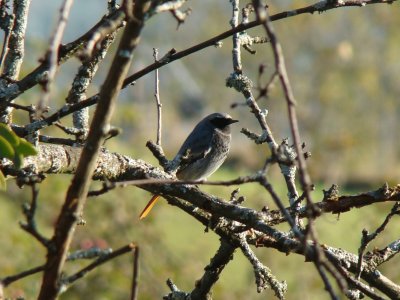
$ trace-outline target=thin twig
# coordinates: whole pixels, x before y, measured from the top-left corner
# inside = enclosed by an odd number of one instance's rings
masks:
[[[41,265],[22,272],[17,274],[5,277],[0,280],[0,284],[5,287],[6,287],[12,283],[19,280],[34,274],[41,272],[45,269],[45,265]]]
[[[366,249],[370,242],[374,240],[379,234],[383,232],[391,219],[394,215],[396,215],[400,214],[400,202],[396,202],[393,206],[390,212],[385,218],[383,222],[374,232],[370,233],[365,229],[362,231],[362,235],[361,244],[358,250],[358,255],[359,253],[358,260],[356,277],[358,281],[360,279],[363,268],[363,263],[364,253]]]
[[[0,28],[4,31],[4,35],[2,48],[0,56],[0,71],[3,65],[4,59],[9,47],[8,47],[10,36],[12,29],[14,21],[14,16],[13,14],[8,12],[7,10],[9,9],[8,5],[8,1],[0,1]]]
[[[101,145],[104,141],[105,135],[104,128],[108,128],[113,110],[124,78],[125,78],[129,68],[134,50],[138,44],[141,31],[144,25],[146,11],[149,0],[135,1],[134,10],[134,18],[129,20],[126,26],[115,56],[109,71],[100,92],[100,101],[96,109],[90,129],[87,141],[84,147],[72,182],[68,189],[65,201],[55,226],[55,231],[52,240],[55,245],[56,251],[48,252],[46,266],[38,299],[41,300],[48,300],[55,299],[59,293],[59,289],[57,283],[60,279],[65,261],[66,253],[69,248],[74,230],[77,221],[77,217],[81,214],[86,201],[90,182],[95,169]],[[128,7],[132,7],[133,3],[129,0],[124,2]]]
[[[72,253],[68,255],[66,261],[73,261],[79,259],[90,259],[101,256],[103,257],[111,254],[113,252],[108,249],[91,248],[87,250],[79,250]],[[44,271],[46,265],[41,265],[19,273],[18,274],[5,277],[0,280],[0,284],[1,284],[5,287],[14,282],[31,275]]]
[[[159,71],[157,68],[155,71],[155,94],[154,94],[156,102],[157,112],[157,136],[156,145],[161,146],[162,126],[162,106],[160,98],[159,85]],[[154,48],[153,49],[153,56],[156,63],[158,60],[158,49]]]
[[[161,60],[148,66],[126,78],[122,88],[129,86],[138,79],[151,72],[174,61],[199,51],[205,48],[213,46],[218,42],[231,36],[232,34],[256,27],[260,25],[260,21],[256,20],[245,24],[240,24],[235,28],[224,32],[214,37],[179,52],[175,53],[165,60]],[[284,11],[271,16],[271,21],[275,21],[298,16],[302,14],[312,14],[316,12],[321,12],[342,7],[363,6],[373,4],[390,4],[397,0],[362,0],[357,1],[341,1],[340,6],[331,1],[320,1],[308,6],[292,10]],[[10,100],[14,99],[21,94],[38,83],[43,77],[47,70],[46,66],[42,64],[20,81],[16,83],[17,87],[13,86],[6,90],[0,96],[0,98],[7,96]],[[73,42],[60,47],[60,53],[59,62],[64,61],[72,56],[85,41],[90,38],[95,31],[108,22],[113,19],[119,19],[117,16],[122,13],[120,8],[113,14],[97,23],[93,28]],[[99,96],[95,95],[88,99],[96,101],[92,98]]]
[[[77,74],[74,79],[72,86],[67,97],[67,103],[73,104],[78,103],[86,99],[86,93],[89,86],[98,69],[99,65],[105,57],[107,53],[107,51],[114,41],[116,36],[116,31],[109,35],[101,42],[99,47],[90,58],[84,61],[80,67]],[[73,113],[73,123],[74,127],[80,131],[80,135],[76,137],[78,141],[84,141],[87,137],[89,126],[89,108],[84,108]]]
[[[65,278],[61,280],[60,287],[61,290],[67,286],[71,285],[73,283],[79,279],[83,277],[89,272],[101,265],[115,258],[131,251],[137,246],[133,243],[124,246],[116,250],[111,252],[108,254],[101,256],[93,262],[72,275]]]
[[[31,0],[13,0],[13,15],[6,17],[4,21],[8,20],[9,23],[5,31],[4,43],[2,53],[1,63],[2,71],[2,77],[5,77],[1,81],[11,80],[12,81],[18,80],[25,53],[24,49],[25,41],[25,36],[28,17],[29,8]],[[0,122],[8,124],[12,123],[12,107],[0,107]],[[6,2],[3,8],[5,10]],[[5,86],[10,86],[11,85],[6,84]]]
[[[317,241],[317,236],[313,220],[316,216],[316,212],[312,201],[311,194],[312,184],[307,169],[306,161],[303,155],[295,105],[296,103],[292,89],[289,80],[285,64],[282,48],[276,37],[270,18],[266,9],[259,0],[252,1],[256,11],[257,18],[262,24],[266,32],[270,42],[274,56],[275,67],[278,74],[285,97],[287,105],[289,122],[295,150],[296,151],[301,185],[307,201],[308,223],[306,234],[305,236],[297,235],[303,243],[304,249],[307,245],[307,235],[310,235],[313,241],[316,254],[314,261],[319,273],[327,288],[327,290],[334,299],[336,297],[329,288],[331,286],[327,282],[327,277],[326,276],[320,267],[321,263],[328,265],[323,252]],[[332,268],[327,268],[338,282],[342,281],[341,276]],[[293,200],[292,198],[291,205],[298,198],[297,194]],[[337,268],[341,266],[334,264],[333,266]],[[296,225],[298,224],[298,220],[296,217]],[[294,168],[291,173],[295,172]]]
[[[311,189],[311,181],[309,177],[306,164],[305,159],[302,153],[301,141],[295,105],[296,102],[294,96],[287,73],[282,49],[280,44],[278,41],[271,23],[271,20],[266,10],[259,1],[254,1],[254,5],[256,8],[256,12],[257,18],[263,26],[270,40],[270,42],[274,55],[275,67],[280,80],[287,104],[289,120],[294,145],[297,155],[300,179],[301,184],[307,200],[308,205],[312,206],[312,200],[310,191]],[[297,196],[294,200],[298,198],[298,194]]]
[[[270,269],[262,264],[250,247],[246,240],[244,232],[240,236],[240,247],[242,252],[249,261],[252,264],[256,279],[257,291],[260,292],[267,288],[271,288],[274,292],[276,297],[282,300],[285,298],[284,295],[287,291],[287,286],[286,282],[282,282],[278,281],[276,277],[272,273]]]
[[[351,274],[342,266],[339,264],[337,264],[337,268],[341,274],[348,282],[350,284],[372,299],[377,300],[385,300],[385,298],[384,298],[378,294],[369,286],[353,278]]]
[[[326,274],[322,268],[322,265],[317,263],[318,262],[314,261],[314,264],[322,279],[324,283],[325,287],[325,289],[329,294],[332,300],[339,300],[339,299],[335,293],[331,284],[330,283],[328,278]]]
[[[136,244],[132,250],[133,258],[133,272],[132,279],[131,296],[130,300],[136,300],[138,295],[138,286],[139,266],[139,248]]]
[[[257,20],[245,24],[241,24],[234,28],[224,32],[208,40],[178,52],[174,52],[165,59],[160,60],[131,75],[125,79],[122,87],[123,89],[129,86],[133,83],[147,74],[172,62],[202,50],[208,47],[214,46],[217,42],[229,37],[236,33],[259,26],[260,22]],[[51,116],[43,120],[40,120],[26,126],[27,131],[38,130],[50,126],[57,120],[79,110],[96,104],[99,98],[97,94],[77,104],[67,107],[64,106]],[[347,1],[342,5],[338,6],[326,1],[325,6],[317,5],[319,2],[313,5],[293,10],[281,12],[271,16],[271,21],[275,21],[304,14],[320,11],[324,11],[340,7],[355,6],[360,6],[358,1]],[[15,98],[28,89],[34,86],[43,75],[47,69],[41,65],[16,84],[18,88],[13,87],[8,90],[4,91],[4,95],[0,95],[0,98],[6,95],[11,100]],[[65,59],[71,56],[82,43],[89,37],[100,27],[111,20],[105,18],[84,35],[75,41],[60,48],[60,59]],[[369,1],[363,1],[364,5],[379,3],[390,3],[393,1],[385,0],[371,0]],[[118,10],[111,17],[117,18],[122,11]],[[266,142],[274,143],[273,139]]]
[[[242,93],[246,99],[246,104],[250,107],[252,112],[258,121],[260,126],[263,131],[261,138],[256,138],[260,143],[267,142],[270,149],[274,154],[279,148],[266,121],[267,111],[260,109],[252,93],[252,83],[248,77],[243,74],[241,62],[241,57],[239,35],[234,34],[233,37],[233,43],[232,58],[234,71],[228,78],[226,83],[228,87],[233,87],[238,91]],[[280,163],[279,165],[286,181],[289,192],[289,200],[298,198],[295,182],[295,177],[296,165],[288,166],[285,164]],[[230,22],[232,27],[236,28],[238,23],[239,13],[239,0],[232,1],[233,12],[232,17]],[[297,218],[294,221],[287,211],[281,211],[286,217],[296,235],[300,237],[301,235]],[[266,185],[266,179],[261,178],[260,183],[272,193],[268,183]],[[275,197],[274,199],[279,207],[281,209],[285,209],[279,198]],[[285,147],[287,156],[289,158],[290,151],[289,147]],[[290,158],[294,159],[293,154]]]
[[[87,58],[91,58],[97,45],[101,43],[108,36],[114,35],[115,32],[120,28],[124,26],[123,20],[125,19],[125,14],[123,9],[120,10],[118,9],[115,1],[109,1],[108,4],[109,15],[107,16],[108,20],[102,24],[95,30],[93,32],[87,42],[82,54],[82,56]]]
[[[58,65],[58,57],[59,45],[61,44],[62,38],[67,22],[70,10],[72,6],[74,0],[64,0],[64,1],[60,9],[60,13],[57,25],[55,30],[50,40],[49,47],[45,56],[45,60],[48,67],[48,74],[46,79],[42,85],[44,93],[39,102],[37,108],[37,117],[39,117],[49,101],[51,89],[51,85],[54,80]]]
[[[8,39],[7,50],[5,50],[4,62],[3,69],[3,76],[9,79],[13,80],[17,80],[20,72],[21,67],[24,57],[24,53],[25,35],[28,16],[29,8],[31,0],[14,0],[13,5],[13,13],[12,22],[12,26],[10,34]]]
[[[192,180],[187,180],[165,179],[143,179],[123,181],[118,182],[114,182],[115,186],[122,186],[133,185],[137,186],[157,184],[164,185],[164,184],[175,185],[210,185],[225,186],[236,185],[245,183],[249,183],[258,181],[258,174],[253,175],[245,176],[231,180],[223,181]]]
[[[44,246],[46,247],[46,248],[50,246],[50,241],[40,233],[37,229],[35,219],[35,215],[37,206],[37,202],[39,191],[39,190],[36,183],[32,183],[31,186],[32,193],[32,197],[31,204],[27,207],[23,206],[23,211],[25,215],[27,220],[27,224],[21,223],[20,224],[21,228],[32,235],[34,237]]]

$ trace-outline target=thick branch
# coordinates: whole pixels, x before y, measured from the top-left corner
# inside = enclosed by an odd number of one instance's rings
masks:
[[[197,281],[195,287],[190,295],[192,299],[208,299],[207,296],[210,292],[213,285],[217,282],[222,271],[229,262],[229,261],[233,259],[233,255],[236,248],[235,246],[231,245],[231,243],[224,239],[221,239],[221,244],[215,255],[211,259],[210,264],[205,267],[205,272],[200,280]]]
[[[259,213],[253,210],[228,203],[214,196],[201,192],[198,188],[187,185],[172,185],[164,183],[160,185],[154,183],[141,186],[140,187],[153,193],[166,195],[167,199],[172,203],[179,206],[192,215],[199,211],[193,208],[198,207],[206,211],[238,221],[259,231],[257,238],[252,240],[251,244],[259,246],[272,247],[285,253],[294,252],[304,255],[301,249],[302,245],[298,241],[286,237],[283,233],[268,226],[268,224],[275,224],[280,222],[274,221],[274,216],[283,217],[279,214]],[[99,155],[95,171],[93,175],[95,179],[101,180],[107,178],[111,181],[121,181],[153,178],[162,180],[166,179],[170,180],[175,179],[170,175],[140,160],[135,160],[129,157],[103,150]],[[23,166],[36,172],[55,173],[73,173],[76,169],[81,149],[67,146],[45,145],[39,145],[39,156],[26,158]],[[337,201],[324,201],[314,204],[323,211],[330,212],[348,211],[353,207],[365,206],[377,202],[400,200],[400,189],[396,187],[384,191],[380,190],[353,196],[340,196]],[[364,268],[362,278],[382,290],[388,295],[400,295],[400,288],[382,275],[377,276],[375,263],[371,262],[371,267],[367,259],[367,264]],[[343,265],[347,266],[346,261],[350,262],[349,271],[355,273],[357,269],[357,256],[339,249],[331,248],[324,248],[324,251],[329,251],[342,259]],[[207,218],[199,216],[195,217],[204,224],[208,225]],[[307,247],[306,256],[315,254],[311,247]],[[5,167],[6,174],[13,174],[11,167]],[[189,201],[181,201],[173,196]],[[301,215],[306,215],[302,208]]]

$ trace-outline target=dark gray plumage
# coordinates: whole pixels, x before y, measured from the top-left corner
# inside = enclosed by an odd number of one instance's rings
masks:
[[[196,126],[184,142],[174,159],[176,161],[181,160],[176,174],[179,179],[184,180],[200,180],[205,179],[217,170],[222,164],[226,158],[229,152],[231,139],[230,124],[231,124],[239,121],[233,119],[228,114],[220,113],[213,113],[201,120]],[[160,195],[154,195],[143,210],[139,217],[141,219],[145,218],[151,210]]]
[[[205,179],[217,170],[222,164],[226,158],[230,148],[231,137],[230,124],[237,122],[237,120],[233,120],[232,117],[227,114],[219,113],[213,113],[200,121],[189,135],[178,152],[177,156],[184,156],[188,154],[187,158],[182,160],[181,166],[178,170],[177,175],[178,178],[184,180],[196,180]]]

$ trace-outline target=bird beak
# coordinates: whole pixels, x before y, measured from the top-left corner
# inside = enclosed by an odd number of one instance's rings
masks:
[[[239,122],[238,120],[230,119],[228,122],[229,125],[234,123]]]

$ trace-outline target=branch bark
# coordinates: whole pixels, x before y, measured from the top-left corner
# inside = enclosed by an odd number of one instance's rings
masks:
[[[55,226],[55,230],[47,256],[46,268],[43,277],[41,289],[38,299],[41,300],[56,299],[61,290],[60,282],[60,278],[68,250],[70,245],[77,220],[82,211],[86,200],[89,184],[95,168],[98,154],[108,130],[111,117],[116,100],[122,85],[123,80],[126,76],[131,62],[132,54],[138,43],[141,30],[143,26],[145,9],[148,1],[137,1],[135,5],[132,19],[129,20],[123,35],[115,57],[107,77],[100,92],[100,98],[90,129],[86,145],[83,149],[77,167],[75,175],[67,192],[66,199]],[[127,5],[126,10],[132,9],[132,5]],[[129,1],[124,2],[129,4]]]

